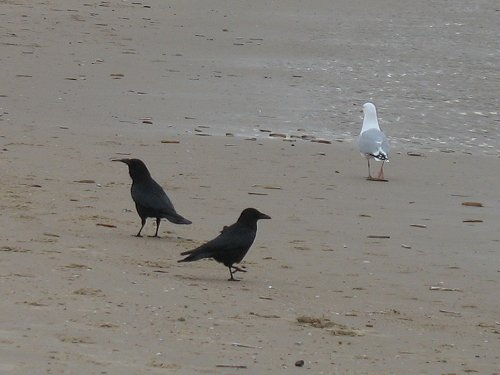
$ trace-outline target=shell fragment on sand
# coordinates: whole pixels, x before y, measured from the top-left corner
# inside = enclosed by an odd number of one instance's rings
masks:
[[[427,228],[427,226],[422,224],[410,224],[411,227],[422,228]]]
[[[279,186],[267,185],[255,184],[251,186],[254,187],[258,187],[264,189],[279,190],[283,189]]]
[[[483,207],[483,204],[480,202],[476,202],[466,201],[468,202],[463,202],[462,204],[463,206],[474,207]]]

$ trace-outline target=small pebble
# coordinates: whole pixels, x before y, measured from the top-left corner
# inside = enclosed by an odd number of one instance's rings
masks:
[[[287,137],[286,134],[280,133],[270,133],[269,135],[270,137],[281,138],[285,138]]]
[[[331,141],[323,139],[312,139],[311,142],[325,144],[331,144]]]

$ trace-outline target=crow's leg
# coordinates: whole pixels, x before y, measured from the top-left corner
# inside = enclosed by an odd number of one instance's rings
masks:
[[[239,280],[234,278],[233,275],[232,267],[228,267],[230,272],[230,279],[229,277],[228,281],[239,281]]]
[[[144,227],[146,223],[146,218],[141,218],[141,224],[142,224],[140,229],[136,236],[137,237],[142,237],[141,232]]]
[[[156,225],[157,223],[155,235],[154,237],[158,237],[158,233],[161,220],[161,218],[156,218]]]
[[[247,272],[247,270],[245,270],[233,265],[233,266],[230,267],[233,269],[233,273],[240,272]]]

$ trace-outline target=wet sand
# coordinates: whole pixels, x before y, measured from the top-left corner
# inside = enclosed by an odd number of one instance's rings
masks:
[[[188,2],[172,3],[172,34],[163,34],[156,3],[107,2],[83,4],[75,2],[42,2],[35,5],[6,1],[2,5],[2,62],[0,157],[2,169],[0,231],[0,368],[4,373],[107,374],[177,373],[182,374],[270,374],[308,371],[317,374],[499,374],[498,260],[499,233],[498,158],[492,151],[441,148],[443,152],[426,150],[434,144],[396,140],[394,153],[386,169],[387,183],[366,182],[366,163],[351,142],[334,140],[348,138],[348,132],[329,133],[303,126],[320,113],[320,120],[338,121],[355,134],[361,123],[357,107],[367,95],[339,97],[339,110],[332,109],[328,90],[306,77],[293,77],[288,69],[305,43],[288,33],[281,49],[266,47],[275,57],[271,78],[262,76],[261,39],[281,40],[284,36],[262,31],[245,16],[265,14],[258,25],[309,25],[328,16],[319,11],[302,14],[299,2],[277,3],[267,12],[262,12],[263,4],[242,4],[230,11],[216,2],[211,11]],[[238,283],[227,282],[228,270],[211,260],[179,265],[180,253],[214,237],[223,226],[234,222],[244,207],[256,207],[273,218],[259,223],[258,238],[243,264],[248,270]],[[110,159],[129,156],[143,159],[159,183],[167,190],[178,211],[194,223],[188,227],[162,222],[159,238],[135,238],[140,222],[129,194],[130,180],[126,167]],[[395,92],[380,101],[387,131],[398,127],[388,120],[396,118]],[[254,126],[260,138],[217,136],[221,128],[237,134],[234,122]],[[297,135],[313,133],[333,143],[319,143],[290,137],[292,131],[279,125],[297,119]],[[217,70],[209,63],[220,57],[237,65],[255,63],[254,68]],[[261,129],[286,133],[288,138],[271,138]],[[204,15],[208,16],[199,34],[193,26]],[[228,50],[246,48],[239,60]],[[295,80],[308,81],[295,87],[281,84]],[[430,9],[413,5],[421,14],[429,14]],[[312,107],[310,96],[324,98]],[[155,233],[152,220],[144,234]],[[328,9],[327,3],[317,2],[318,10]],[[359,8],[346,2],[341,9]],[[303,359],[303,369],[294,364]],[[169,63],[155,61],[163,56]],[[165,39],[165,48],[156,42]]]
[[[3,0],[1,18],[2,72],[3,118],[19,126],[69,125],[98,130],[103,127],[135,129],[143,118],[152,118],[154,131],[175,131],[193,134],[201,126],[211,134],[224,135],[226,131],[251,137],[263,130],[289,134],[309,134],[328,139],[353,139],[358,133],[361,104],[372,100],[377,107],[382,126],[394,143],[407,150],[423,148],[500,155],[500,138],[498,105],[500,74],[498,68],[498,7],[495,1],[440,1],[436,2],[388,1],[317,0],[307,4],[297,0],[253,3],[216,1],[202,4],[195,1],[123,1],[83,2],[70,1],[39,2],[35,5]]]

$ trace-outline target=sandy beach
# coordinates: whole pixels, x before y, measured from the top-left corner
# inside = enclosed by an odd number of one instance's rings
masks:
[[[498,91],[498,72],[492,68],[499,49],[489,55],[476,37],[490,42],[494,35],[495,2],[419,4],[376,1],[372,3],[314,1],[308,8],[300,2],[165,2],[0,1],[0,58],[2,78],[0,89],[0,163],[2,172],[0,230],[0,371],[6,374],[348,374],[500,374],[499,261],[500,230],[498,103],[493,99]],[[227,281],[227,268],[213,261],[178,264],[179,254],[215,237],[224,225],[232,224],[245,207],[255,207],[273,218],[259,223],[258,237],[242,265],[248,270],[237,283]],[[162,222],[159,238],[133,236],[141,225],[129,192],[131,183],[126,166],[110,160],[119,157],[136,157],[145,161],[155,179],[165,188],[179,213],[194,222],[189,227]],[[417,41],[426,39],[422,28],[401,26],[410,13],[424,25],[451,27],[439,22],[448,17],[463,26],[462,41],[445,44],[456,37],[441,33],[426,46],[438,54],[424,59],[382,64],[387,71],[383,77],[356,61],[367,61],[360,29],[394,34],[394,44],[380,42],[380,57],[403,45],[412,32]],[[361,126],[360,105],[374,99],[394,147],[386,172],[387,183],[366,181],[366,163],[352,141]],[[419,70],[446,55],[455,56],[464,42],[463,62],[440,67],[467,76],[470,91],[463,93],[458,79],[443,79],[447,84],[436,89],[437,70]],[[405,92],[401,82],[388,81],[387,73],[402,76],[404,70],[414,72]],[[320,48],[334,34],[335,47],[329,52]],[[154,220],[149,220],[143,234],[154,235]],[[421,125],[412,139],[408,123]],[[485,16],[476,34],[473,18]],[[439,125],[433,138],[430,123]],[[454,128],[460,120],[470,128]],[[482,60],[481,68],[466,63]],[[377,28],[381,20],[393,26]],[[334,50],[330,71],[326,63]]]

